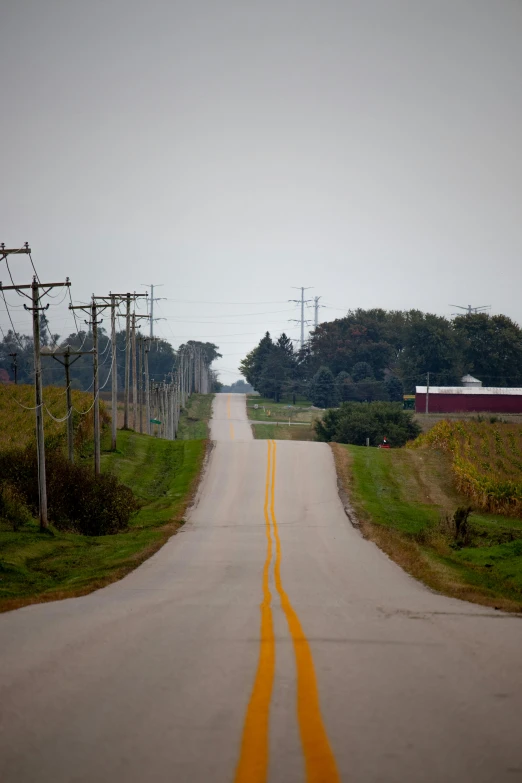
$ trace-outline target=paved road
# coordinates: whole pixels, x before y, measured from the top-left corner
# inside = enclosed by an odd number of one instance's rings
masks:
[[[181,783],[294,783],[448,781],[482,783],[522,780],[522,620],[434,594],[411,579],[351,527],[338,500],[332,456],[327,445],[295,442],[252,441],[241,397],[217,396],[211,433],[217,441],[196,507],[187,526],[156,555],[122,581],[84,598],[25,608],[0,617],[1,671],[0,778],[4,783],[154,781]]]

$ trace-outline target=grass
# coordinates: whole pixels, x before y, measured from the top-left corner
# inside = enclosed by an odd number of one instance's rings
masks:
[[[212,403],[214,395],[193,394],[188,400],[186,408],[182,410],[178,429],[177,438],[182,440],[197,439],[207,439],[209,432],[209,421],[211,417]]]
[[[256,439],[296,440],[314,440],[314,429],[310,426],[303,426],[272,423],[251,424],[255,440]]]
[[[457,507],[467,505],[467,498],[455,490],[450,458],[440,451],[399,449],[385,450],[332,444],[339,476],[343,485],[348,491],[364,535],[378,544],[387,554],[407,571],[434,589],[451,596],[511,611],[522,611],[522,519],[474,511],[470,517],[471,536],[468,545],[457,544],[440,522],[453,514]]]
[[[89,537],[53,530],[54,536],[40,533],[37,523],[26,524],[16,532],[0,527],[0,611],[7,611],[27,604],[82,595],[121,578],[161,547],[183,522],[183,516],[197,486],[206,449],[205,440],[183,441],[166,441],[128,431],[118,433],[119,452],[102,454],[102,468],[115,474],[133,489],[143,502],[143,506],[133,519],[128,531],[109,536]]]
[[[311,402],[306,400],[297,400],[295,406],[288,403],[276,403],[269,399],[253,395],[247,397],[247,415],[249,419],[254,421],[271,422],[276,421],[289,423],[287,421],[297,422],[309,425],[316,419],[320,417],[323,412],[313,408]],[[253,406],[257,404],[257,409]]]

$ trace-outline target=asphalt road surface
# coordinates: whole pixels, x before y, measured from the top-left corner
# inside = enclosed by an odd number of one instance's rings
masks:
[[[220,395],[215,399],[212,435],[216,442],[191,521],[162,550],[123,580],[86,597],[29,607],[0,616],[0,779],[5,783],[155,781],[178,783],[293,783],[467,781],[475,783],[522,780],[522,619],[433,594],[406,574],[351,527],[338,498],[333,460],[328,445],[303,442],[253,441],[241,396]]]

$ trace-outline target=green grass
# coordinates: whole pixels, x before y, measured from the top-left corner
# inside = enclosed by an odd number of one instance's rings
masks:
[[[251,424],[255,440],[256,439],[295,440],[314,440],[314,432],[312,426],[302,426],[272,423],[263,424]]]
[[[284,402],[276,403],[271,399],[255,396],[247,396],[246,404],[247,406],[247,415],[250,420],[267,422],[278,421],[288,423],[289,420],[293,422],[298,422],[309,425],[317,418],[322,415],[322,411],[312,409],[312,405],[310,401],[306,400],[297,400],[295,406],[288,402]],[[257,409],[253,406],[258,405]]]
[[[10,609],[31,602],[82,594],[122,577],[155,551],[174,533],[182,522],[187,503],[196,487],[205,452],[205,441],[169,441],[152,438],[129,431],[118,433],[118,453],[102,454],[102,470],[112,472],[133,489],[143,502],[143,506],[133,518],[128,531],[109,536],[89,537],[53,530],[53,536],[40,533],[37,523],[26,524],[16,533],[4,527],[0,528],[0,610]]]
[[[209,428],[209,421],[211,417],[212,403],[214,395],[193,394],[188,400],[186,408],[182,410],[178,429],[177,438],[182,440],[197,439],[204,439],[208,438]]]
[[[458,506],[467,506],[469,502],[466,497],[458,493],[453,486],[450,461],[447,455],[437,451],[400,449],[388,450],[336,445],[334,449],[339,469],[339,449],[345,450],[349,467],[344,477],[348,484],[352,501],[369,537],[377,541],[389,554],[414,575],[443,592],[490,605],[501,604],[503,608],[520,611],[522,607],[522,519],[474,511],[470,516],[471,537],[469,546],[457,545],[441,524],[441,518],[452,514]]]

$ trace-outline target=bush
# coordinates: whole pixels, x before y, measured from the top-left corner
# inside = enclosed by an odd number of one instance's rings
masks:
[[[365,445],[368,437],[371,445],[378,446],[386,436],[391,446],[400,447],[408,441],[417,437],[420,432],[420,428],[413,418],[413,414],[402,410],[402,406],[396,403],[382,402],[371,402],[369,403],[343,403],[338,409],[328,410],[322,420],[317,422],[315,426],[316,434],[319,440],[328,442],[332,441],[357,445]]]
[[[47,450],[46,460],[48,507],[49,520],[60,530],[73,530],[85,535],[94,536],[115,533],[127,527],[132,514],[139,509],[139,503],[132,490],[110,474],[95,475],[91,468],[83,465],[69,463],[61,449]],[[38,471],[35,447],[28,447],[22,450],[11,450],[0,453],[0,476],[13,487],[18,495],[34,514],[38,515]]]
[[[0,486],[0,519],[6,520],[12,527],[15,532],[23,525],[31,520],[31,514],[29,509],[22,494],[12,483],[4,481]]]

